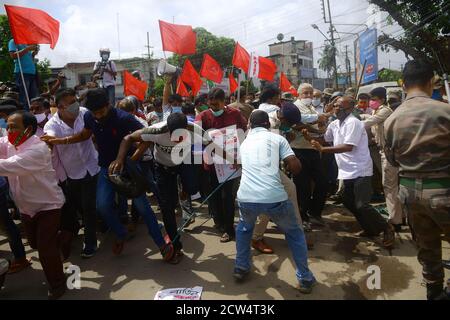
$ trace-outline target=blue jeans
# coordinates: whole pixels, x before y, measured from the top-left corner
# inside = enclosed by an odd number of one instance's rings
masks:
[[[120,241],[126,238],[127,232],[126,228],[121,223],[119,217],[120,208],[126,208],[126,198],[122,197],[118,197],[120,204],[115,207],[115,197],[116,193],[111,182],[108,180],[108,169],[103,167],[102,167],[98,176],[97,187],[97,210]],[[149,233],[158,247],[164,246],[165,242],[162,236],[157,220],[145,194],[133,199],[133,204],[139,214],[143,217],[144,221],[147,226]]]
[[[236,247],[237,251],[235,265],[236,268],[246,271],[250,270],[251,266],[251,251],[250,244],[256,219],[261,214],[265,214],[282,229],[284,233],[296,265],[296,276],[299,281],[311,281],[315,279],[308,267],[307,256],[307,247],[303,230],[300,226],[297,219],[294,208],[290,200],[285,201],[276,203],[249,203],[239,202],[240,216],[240,221],[236,229]]]
[[[22,79],[20,73],[15,73],[15,83],[16,85],[19,89],[19,100],[22,105],[23,105],[24,109],[28,111],[29,110],[29,106],[26,98],[25,89],[26,86],[26,88],[28,93],[29,99],[30,100],[38,96],[38,90],[36,76],[35,74],[23,74],[25,83],[24,87]]]
[[[8,211],[7,202],[7,196],[9,191],[7,183],[6,185],[0,187],[0,225],[5,229],[10,247],[15,259],[18,260],[23,258],[26,256],[25,251],[24,245],[23,245],[20,232],[17,226],[11,217]]]

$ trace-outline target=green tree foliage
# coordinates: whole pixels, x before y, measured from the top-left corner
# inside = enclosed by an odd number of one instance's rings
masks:
[[[368,1],[376,5],[383,11],[387,12],[391,16],[386,22],[395,21],[405,32],[393,36],[383,33],[379,36],[378,41],[383,51],[392,48],[397,51],[400,50],[404,52],[407,58],[420,59],[427,59],[432,63],[435,70],[441,72],[441,65],[446,73],[450,73],[450,2],[447,0],[430,0],[426,1],[408,0],[370,0]]]
[[[319,66],[319,68],[327,73],[328,77],[332,77],[331,76],[333,69],[333,58],[334,52],[333,48],[330,44],[326,44],[320,54],[321,58],[318,60]]]
[[[388,69],[382,69],[378,74],[378,81],[380,82],[384,82],[397,81],[402,78],[402,73],[399,71]]]
[[[191,61],[196,70],[200,71],[204,53],[208,54],[212,57],[224,68],[231,66],[232,59],[235,45],[235,41],[232,39],[224,37],[217,37],[203,28],[196,28],[193,30],[197,33],[196,52],[194,55],[182,56],[175,54],[168,59],[169,63],[182,67],[187,58]]]
[[[164,80],[161,78],[157,78],[154,82],[154,88],[152,91],[152,95],[156,96],[157,97],[162,97],[164,88]]]
[[[46,81],[51,77],[52,73],[50,67],[50,62],[51,61],[46,58],[43,60],[38,62],[37,65],[37,70],[39,77],[39,88],[40,92],[44,92],[49,89],[48,88]]]
[[[13,79],[14,64],[13,59],[9,56],[8,43],[12,37],[7,17],[6,15],[0,15],[0,81],[4,82],[7,81],[12,81]]]

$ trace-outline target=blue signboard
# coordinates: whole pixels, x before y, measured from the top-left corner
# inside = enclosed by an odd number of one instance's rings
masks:
[[[361,83],[363,84],[374,81],[378,79],[378,69],[377,30],[375,29],[369,29],[361,34],[359,41],[360,53],[360,62],[362,66],[366,61],[366,65],[363,78]]]

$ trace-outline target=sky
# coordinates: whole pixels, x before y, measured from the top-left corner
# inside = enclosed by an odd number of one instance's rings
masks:
[[[151,50],[156,58],[164,58],[158,24],[158,19],[179,24],[191,25],[195,27],[203,27],[215,35],[229,37],[239,42],[249,51],[253,51],[261,55],[269,55],[269,44],[277,42],[276,38],[279,33],[283,33],[286,41],[293,36],[298,40],[308,40],[314,43],[314,67],[316,67],[325,39],[318,31],[312,28],[310,24],[316,24],[325,34],[329,27],[324,23],[321,7],[321,0],[187,0],[107,0],[43,0],[39,1],[25,0],[1,0],[0,15],[5,13],[3,4],[9,4],[40,9],[45,11],[60,22],[60,36],[55,49],[51,50],[48,45],[42,45],[38,59],[49,58],[52,67],[59,67],[71,62],[85,62],[99,60],[98,49],[104,47],[111,48],[111,59],[141,57],[147,53],[147,32],[149,32]],[[338,45],[339,55],[338,64],[344,65],[345,44],[348,47],[353,69],[353,43],[355,36],[343,33],[363,31],[365,26],[344,25],[340,24],[353,24],[376,23],[381,30],[395,36],[401,33],[401,27],[386,25],[386,13],[374,13],[367,0],[330,0],[332,18],[340,38]],[[379,68],[388,67],[399,69],[406,61],[404,54],[391,52],[387,54],[379,51]]]

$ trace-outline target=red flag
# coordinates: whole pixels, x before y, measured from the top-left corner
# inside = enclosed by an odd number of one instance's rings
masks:
[[[146,93],[148,88],[148,84],[146,82],[136,79],[132,74],[125,70],[123,74],[124,78],[124,94],[125,96],[132,95],[136,96],[139,100],[143,101],[145,98]]]
[[[196,50],[196,34],[193,30],[191,26],[184,25],[180,25],[172,24],[159,20],[159,24],[161,36],[162,41],[163,51],[168,51],[176,53],[182,55],[195,54]]]
[[[59,38],[59,22],[45,12],[41,10],[9,5],[5,5],[6,12],[8,17],[12,35],[16,44],[49,44],[53,50]]]
[[[251,61],[249,69],[249,73],[248,73],[251,78],[257,78],[262,79],[268,81],[273,81],[277,68],[274,62],[267,58],[256,55],[257,54],[252,54],[250,60]]]
[[[179,77],[177,81],[177,89],[176,93],[183,97],[189,97],[190,95],[186,87],[181,79],[181,77]]]
[[[186,59],[181,75],[181,80],[186,84],[190,86],[193,96],[196,96],[198,92],[199,92],[202,85],[202,81],[199,74],[197,72],[194,68],[190,61]]]
[[[230,93],[234,93],[237,89],[238,88],[238,84],[234,77],[232,73],[231,74],[230,72],[229,77]]]
[[[247,73],[248,73],[250,61],[250,56],[248,52],[242,47],[240,46],[238,42],[237,41],[235,48],[233,56],[232,64],[237,67],[243,70]]]
[[[282,72],[281,71],[280,80],[280,88],[282,92],[286,92],[290,93],[295,96],[298,96],[298,92],[297,91],[292,85],[285,74]]]
[[[205,78],[212,81],[217,83],[221,83],[222,81],[223,75],[223,71],[221,67],[210,55],[206,54],[204,54],[204,56],[201,68],[200,75]]]

